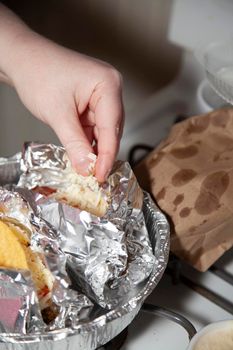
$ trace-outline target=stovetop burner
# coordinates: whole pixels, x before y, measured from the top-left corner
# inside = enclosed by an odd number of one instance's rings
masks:
[[[98,350],[119,350],[122,346],[126,340],[128,332],[128,328],[126,328],[117,336],[109,342],[103,346],[97,349]]]

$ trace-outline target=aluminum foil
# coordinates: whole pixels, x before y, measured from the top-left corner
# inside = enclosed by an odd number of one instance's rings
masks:
[[[125,303],[137,294],[137,286],[149,276],[152,270],[155,260],[150,243],[142,210],[143,194],[128,163],[117,161],[105,185],[111,193],[111,198],[107,212],[103,218],[101,218],[57,202],[52,198],[40,197],[36,200],[42,211],[42,217],[54,226],[59,235],[60,247],[67,256],[67,267],[73,282],[83,292],[103,308],[111,309],[118,305]],[[55,145],[28,143],[25,148],[21,162],[22,173],[17,185],[29,188],[59,186],[66,179],[63,172],[67,164],[62,160],[65,150]]]
[[[20,333],[24,334],[38,330],[42,331],[46,329],[39,310],[39,306],[33,283],[31,279],[31,274],[27,271],[15,271],[8,269],[0,269],[0,333]]]
[[[158,208],[154,205],[149,196],[145,194],[143,210],[156,261],[149,279],[140,286],[137,296],[131,299],[125,304],[115,308],[99,316],[99,314],[88,322],[81,324],[75,329],[67,329],[51,332],[47,332],[37,335],[23,335],[0,334],[0,349],[3,350],[87,350],[93,350],[106,343],[122,331],[126,326],[130,324],[139,311],[144,300],[154,289],[162,276],[166,266],[169,252],[169,230],[168,223],[165,217]]]
[[[9,314],[4,320],[4,314],[0,320],[2,328],[9,332],[9,323],[11,326],[11,333],[16,333],[20,331],[23,333],[37,332],[43,330],[47,330],[63,328],[68,322],[75,326],[77,322],[83,319],[81,310],[85,309],[84,313],[86,317],[86,309],[92,307],[92,304],[88,298],[72,289],[68,288],[71,283],[66,271],[66,257],[58,245],[56,232],[39,216],[37,216],[30,206],[29,202],[33,203],[33,196],[25,189],[19,189],[21,195],[17,192],[9,191],[0,187],[0,198],[1,208],[0,219],[4,221],[18,222],[29,230],[31,234],[30,245],[31,250],[35,252],[42,252],[46,259],[47,264],[55,279],[51,297],[52,301],[59,311],[59,315],[48,326],[44,323],[40,312],[37,298],[29,271],[16,272],[5,269],[0,269],[0,304],[7,300],[9,308],[11,303],[15,316],[15,323],[9,321]],[[76,314],[76,319],[69,313]],[[18,310],[15,308],[18,304]],[[28,201],[25,200],[26,196]]]
[[[110,309],[131,299],[137,292],[137,286],[149,276],[152,270],[155,260],[144,223],[144,220],[143,213],[139,220],[144,224],[137,228],[133,221],[129,219],[127,224],[130,225],[124,231],[119,230],[117,226],[108,221],[97,218],[85,212],[77,213],[77,209],[71,208],[63,204],[52,201],[45,200],[45,204],[41,198],[39,201],[43,217],[48,221],[54,225],[59,232],[60,240],[62,249],[68,257],[68,266],[67,267],[73,282],[78,281],[77,287],[80,287],[83,292],[102,307]],[[60,218],[56,223],[53,218]]]
[[[119,250],[120,267],[124,261],[126,251],[133,267],[129,268],[131,273],[127,272],[128,268],[117,277],[113,274],[114,278],[110,278],[106,286],[101,290],[99,302],[103,301],[107,307],[111,306],[111,292],[116,294],[120,304],[113,305],[111,310],[95,307],[85,322],[78,322],[72,327],[45,332],[35,335],[28,334],[24,336],[7,334],[0,334],[0,349],[72,349],[87,350],[95,349],[107,342],[122,331],[132,320],[138,312],[144,300],[154,288],[160,279],[166,266],[169,248],[169,227],[166,219],[154,204],[145,192],[143,197],[141,191],[129,175],[121,177],[121,172],[117,173],[115,167],[115,180],[112,176],[112,190],[114,187],[116,201],[107,215],[112,215],[109,221],[113,226],[108,227],[106,217],[102,222],[84,212],[80,212],[77,217],[77,211],[73,212],[73,208],[53,203],[41,197],[36,198],[42,211],[49,213],[49,208],[58,212],[59,216],[50,220],[52,225],[58,225],[57,238],[61,247],[71,259],[70,267],[75,277],[81,271],[77,268],[78,258],[77,251],[73,252],[74,244],[69,244],[70,237],[64,238],[64,231],[72,237],[76,229],[82,227],[91,228],[85,232],[92,236],[84,245],[83,256],[87,259],[88,248],[94,241],[93,237],[97,225],[96,237],[103,227],[107,235],[117,227],[119,236],[117,243],[128,248]],[[138,274],[138,270],[143,271],[141,267],[147,255],[146,251],[149,251],[153,258],[153,262],[149,272],[145,272]],[[10,166],[11,172],[15,172],[14,183],[23,170],[17,158],[15,161],[15,169],[12,162]],[[132,286],[133,291],[126,300],[118,292],[122,282],[126,289]],[[5,178],[8,170],[7,160],[0,159],[0,181],[2,170]],[[91,288],[91,297],[96,299],[96,291]],[[117,189],[116,184],[117,180],[122,180],[122,185]],[[134,257],[138,255],[139,259],[136,264]],[[149,236],[149,239],[142,239],[143,235]],[[130,175],[131,169],[126,165],[127,170]],[[136,191],[141,195],[133,196]],[[71,222],[73,229],[68,230]],[[112,233],[109,238],[115,240]],[[130,190],[127,193],[127,185]],[[84,270],[81,275],[85,276]],[[75,258],[75,264],[72,263]]]

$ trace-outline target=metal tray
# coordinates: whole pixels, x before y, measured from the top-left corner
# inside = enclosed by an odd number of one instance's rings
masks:
[[[14,349],[27,350],[45,350],[91,350],[97,348],[111,340],[130,324],[139,311],[146,297],[151,293],[158,283],[162,276],[166,267],[169,253],[169,225],[165,216],[157,207],[152,200],[149,194],[145,192],[144,196],[143,211],[150,239],[155,257],[155,263],[151,274],[147,281],[143,282],[138,289],[137,296],[133,298],[126,303],[110,311],[103,311],[102,315],[92,319],[90,322],[80,324],[74,329],[64,329],[47,333],[43,333],[34,335],[10,334],[0,334],[0,350]],[[14,157],[10,158],[8,163],[5,158],[0,158],[0,185],[11,184],[16,183],[19,176],[20,166],[19,167],[20,158],[19,154]]]

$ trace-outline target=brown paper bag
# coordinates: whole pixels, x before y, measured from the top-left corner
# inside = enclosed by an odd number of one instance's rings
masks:
[[[233,246],[233,109],[222,109],[200,116],[193,117],[173,126],[168,137],[135,168],[135,172],[141,186],[152,194],[158,205],[170,219],[171,227],[171,250],[174,254],[188,262],[200,271],[205,271],[228,249]]]

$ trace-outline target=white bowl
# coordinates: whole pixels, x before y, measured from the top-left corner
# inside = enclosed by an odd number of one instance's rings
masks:
[[[209,349],[224,350],[233,350],[233,320],[224,320],[226,321],[221,321],[213,323],[205,327],[200,331],[193,337],[187,349],[188,350],[205,350]]]

